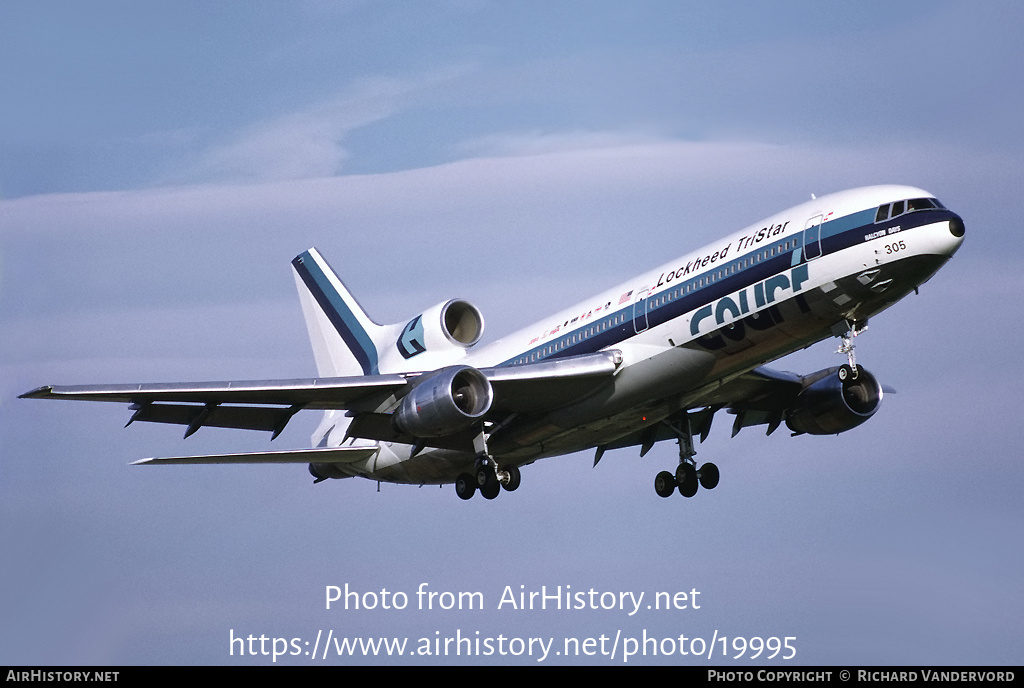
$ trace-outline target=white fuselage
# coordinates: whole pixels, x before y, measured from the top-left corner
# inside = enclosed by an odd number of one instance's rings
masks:
[[[931,193],[912,187],[879,185],[823,196],[789,209],[660,266],[490,344],[468,351],[460,363],[478,367],[515,365],[609,349],[620,350],[622,362],[608,390],[553,412],[513,423],[494,436],[490,447],[496,456],[517,464],[601,445],[650,424],[679,409],[700,407],[703,392],[737,375],[832,335],[837,323],[863,323],[925,282],[958,248],[963,238],[950,231],[952,213],[941,206],[876,222],[878,207],[912,199],[931,199]],[[463,453],[429,449],[411,457],[408,445],[381,443],[381,452],[359,470],[365,476],[400,482],[447,482],[474,459]]]

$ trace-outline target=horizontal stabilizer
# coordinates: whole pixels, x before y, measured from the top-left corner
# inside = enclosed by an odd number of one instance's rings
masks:
[[[277,463],[285,464],[320,463],[352,463],[370,458],[380,449],[376,446],[351,446],[347,447],[325,448],[215,455],[159,458],[149,458],[136,461],[130,465],[204,464],[254,464]]]

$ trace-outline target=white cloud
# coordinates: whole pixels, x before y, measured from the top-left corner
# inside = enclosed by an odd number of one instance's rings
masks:
[[[652,145],[670,142],[666,138],[650,132],[580,130],[572,131],[533,131],[498,133],[466,140],[454,147],[454,152],[461,157],[505,157],[544,154],[586,150],[593,150]]]
[[[195,182],[244,183],[334,176],[341,172],[349,156],[345,140],[352,131],[386,119],[401,111],[411,97],[450,78],[461,70],[454,68],[405,79],[377,77],[363,80],[340,95],[277,117],[250,125],[229,140],[211,146],[199,154],[197,162],[171,174],[164,180],[174,183]]]

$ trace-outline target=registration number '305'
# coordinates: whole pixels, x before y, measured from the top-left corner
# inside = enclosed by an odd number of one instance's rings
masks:
[[[891,255],[907,249],[906,243],[902,240],[885,245],[885,252],[887,255]]]

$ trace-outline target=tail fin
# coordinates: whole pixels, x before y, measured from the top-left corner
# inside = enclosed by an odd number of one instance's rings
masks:
[[[381,350],[392,328],[375,323],[369,317],[316,249],[311,248],[295,258],[292,263],[301,303],[318,370],[319,376],[345,376],[377,374]]]

